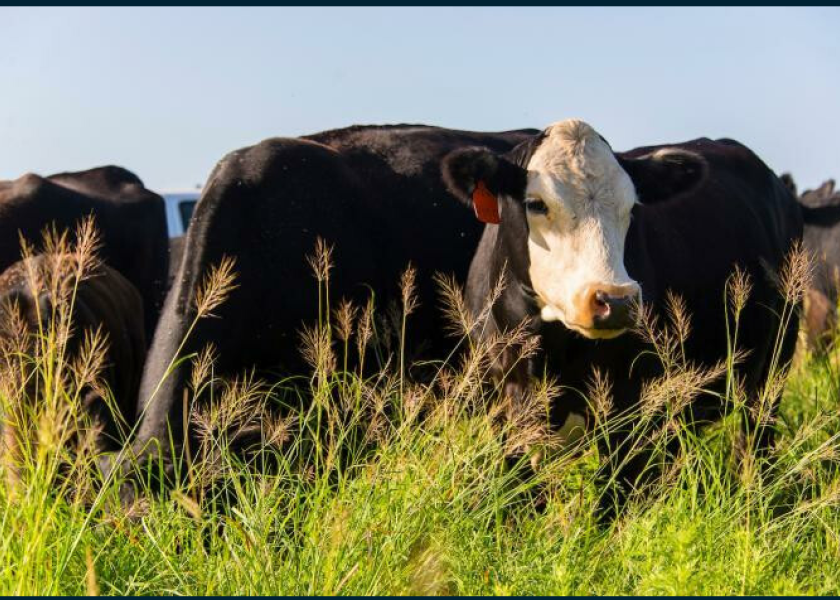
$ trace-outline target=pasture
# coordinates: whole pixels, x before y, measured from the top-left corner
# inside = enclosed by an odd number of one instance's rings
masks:
[[[482,386],[493,351],[519,341],[524,354],[534,349],[512,332],[482,344],[470,343],[463,332],[479,325],[465,311],[458,287],[442,279],[440,298],[416,298],[411,270],[402,279],[402,307],[351,306],[329,299],[331,264],[327,247],[312,261],[321,302],[300,337],[301,350],[311,368],[308,376],[264,382],[246,374],[232,382],[214,382],[214,349],[176,359],[191,365],[193,394],[215,383],[214,400],[190,417],[199,434],[199,447],[145,470],[132,503],[121,503],[122,474],[103,476],[97,466],[94,424],[84,422],[80,408],[83,388],[97,384],[103,340],[92,334],[78,357],[66,355],[67,308],[83,269],[72,270],[51,283],[65,290],[28,354],[13,337],[5,343],[0,395],[6,425],[13,420],[20,435],[12,456],[6,455],[0,498],[0,594],[774,594],[840,592],[840,422],[838,357],[800,351],[779,397],[787,373],[773,373],[758,408],[741,396],[737,374],[737,308],[750,285],[735,278],[719,309],[733,311],[733,349],[719,372],[701,371],[679,359],[679,347],[692,326],[675,298],[667,322],[643,321],[636,335],[648,336],[666,366],[666,376],[648,388],[635,422],[658,449],[678,439],[678,456],[653,453],[649,478],[616,520],[602,523],[596,509],[605,484],[596,475],[605,457],[597,442],[617,423],[600,419],[610,405],[610,382],[594,372],[589,389],[572,392],[586,394],[596,421],[581,440],[551,432],[545,425],[547,404],[561,397],[561,382],[542,380],[528,400],[512,405],[501,401],[499,391]],[[462,352],[436,368],[434,380],[421,386],[408,378],[405,326],[417,302],[440,304],[449,316]],[[725,376],[731,409],[721,422],[698,433],[682,416],[681,408],[713,377]],[[768,458],[755,458],[750,435],[740,434],[746,410],[765,411],[779,401],[776,450]],[[236,284],[235,264],[226,262],[208,274],[197,298],[198,319],[209,318]],[[792,320],[807,283],[805,263],[791,259],[781,281],[787,294],[786,317]],[[347,367],[349,349],[375,345],[378,364],[374,375]],[[93,243],[70,249],[83,267]],[[165,470],[170,484],[160,492],[158,481]],[[289,407],[280,414],[269,410],[280,402]]]

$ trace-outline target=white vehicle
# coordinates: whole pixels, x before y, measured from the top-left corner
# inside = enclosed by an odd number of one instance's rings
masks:
[[[201,193],[201,189],[195,189],[191,190],[176,190],[159,192],[165,202],[165,206],[167,225],[170,238],[178,237],[186,233],[193,211]]]

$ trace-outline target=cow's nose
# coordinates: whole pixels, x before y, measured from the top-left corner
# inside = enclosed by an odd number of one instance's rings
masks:
[[[635,309],[639,299],[639,292],[637,288],[633,290],[629,290],[618,293],[597,288],[591,296],[591,309],[593,317],[593,325],[595,329],[610,330],[622,330],[633,326]]]

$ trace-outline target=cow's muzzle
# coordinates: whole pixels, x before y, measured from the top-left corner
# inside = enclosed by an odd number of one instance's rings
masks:
[[[597,289],[592,291],[589,301],[593,328],[597,330],[622,331],[634,326],[639,299],[639,286],[621,286],[626,289],[613,288],[609,290]]]

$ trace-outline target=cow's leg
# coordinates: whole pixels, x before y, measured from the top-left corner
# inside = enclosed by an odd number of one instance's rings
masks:
[[[521,401],[525,397],[529,390],[530,382],[530,361],[526,359],[517,359],[517,350],[509,350],[504,352],[498,361],[499,374],[502,384],[503,395],[506,401]]]
[[[595,477],[600,489],[596,518],[600,523],[608,524],[621,514],[631,496],[637,492],[646,492],[645,488],[655,483],[664,471],[662,461],[667,461],[667,465],[672,465],[679,454],[680,448],[678,438],[674,435],[666,442],[663,455],[654,452],[654,448],[639,435],[623,433],[610,434],[608,443],[606,439],[600,443],[601,451],[607,457]]]
[[[657,486],[665,478],[670,477],[671,469],[676,467],[681,451],[679,430],[695,431],[707,421],[696,421],[687,409],[679,421],[671,421],[663,417],[649,420],[632,413],[627,417],[627,410],[619,406],[634,406],[626,403],[619,405],[607,419],[604,432],[596,431],[598,447],[602,458],[601,465],[596,473],[596,482],[600,493],[596,516],[600,523],[609,524],[623,511],[629,499],[635,494],[646,494]],[[615,396],[620,400],[623,394],[625,399],[635,397],[638,390],[632,388]]]
[[[611,523],[623,509],[632,491],[637,485],[649,461],[650,453],[648,448],[638,446],[639,442],[638,438],[625,429],[617,431],[611,431],[599,440],[599,450],[604,458],[596,476],[596,482],[600,490],[600,495],[596,517],[600,523]]]
[[[528,359],[517,359],[518,355],[517,349],[508,349],[498,357],[494,371],[494,379],[501,387],[504,409],[500,416],[503,423],[504,438],[506,443],[517,434],[511,427],[516,427],[516,413],[527,400],[527,396],[531,391],[531,365]],[[533,456],[527,460],[530,448],[526,447],[517,447],[505,452],[505,463],[507,470],[516,473],[515,482],[536,482],[537,475],[538,459]],[[528,486],[526,493],[537,511],[543,511],[546,505],[542,484],[536,483]]]

